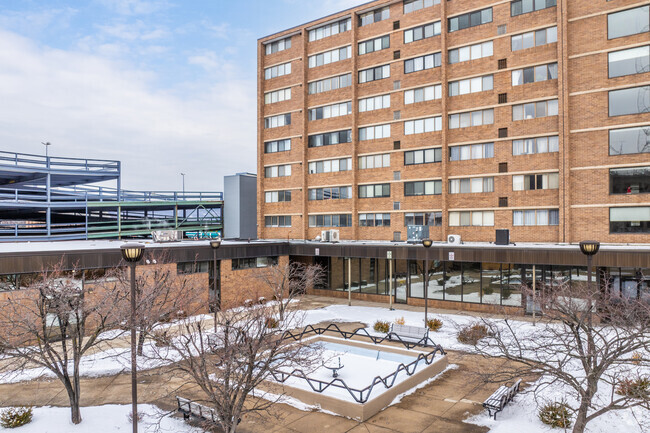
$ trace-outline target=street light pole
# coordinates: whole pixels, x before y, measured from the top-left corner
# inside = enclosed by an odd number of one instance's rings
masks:
[[[217,250],[221,244],[221,237],[210,241],[210,245],[213,251],[213,284],[214,298],[213,302],[214,324],[214,332],[217,333],[217,315],[219,307],[218,291],[217,276],[218,272],[217,265]]]
[[[121,246],[121,251],[123,259],[129,264],[130,270],[130,292],[131,310],[130,321],[131,343],[131,377],[132,399],[132,415],[133,433],[137,433],[138,429],[137,398],[137,363],[136,340],[136,266],[143,256],[144,246],[141,244],[126,244]]]
[[[40,142],[45,146],[46,158],[47,160],[49,157],[48,149],[51,144],[50,142]]]
[[[183,199],[185,199],[185,173],[180,173],[182,177],[182,187]]]
[[[429,265],[428,255],[429,249],[432,245],[432,239],[425,239],[421,242],[425,248],[426,255],[425,256],[425,272],[424,291],[425,313],[424,321],[425,327],[428,327],[428,293],[429,271],[428,267]]]

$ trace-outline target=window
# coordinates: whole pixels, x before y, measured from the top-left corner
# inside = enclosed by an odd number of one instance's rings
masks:
[[[286,101],[291,99],[291,88],[286,88],[288,89],[284,89],[271,92],[265,94],[265,104],[271,104]]]
[[[514,156],[521,155],[544,153],[557,152],[559,151],[559,136],[551,136],[549,137],[541,137],[517,140],[513,140],[513,148],[512,152]]]
[[[485,193],[494,192],[494,177],[480,177],[478,178],[452,179],[449,182],[449,193],[452,194],[479,193]]]
[[[482,10],[471,12],[448,19],[448,31],[452,32],[492,22],[492,8],[487,8]]]
[[[351,45],[346,47],[340,48],[310,56],[308,60],[309,68],[312,68],[321,66],[347,59],[351,57]]]
[[[641,127],[610,130],[609,132],[609,155],[615,155],[649,153],[650,153],[650,125]]]
[[[341,214],[339,215],[309,215],[309,227],[352,227],[352,214]]]
[[[278,52],[286,50],[291,48],[291,36],[274,42],[268,43],[265,46],[266,55],[272,54]]]
[[[613,52],[609,53],[608,57],[609,73],[609,78],[650,72],[650,45],[646,46]]]
[[[346,130],[344,131],[340,131],[320,134],[314,135],[309,136],[308,141],[308,147],[318,147],[343,143],[351,143],[351,130]]]
[[[650,112],[650,86],[643,86],[613,91],[609,91],[609,116],[617,116]]]
[[[456,161],[477,159],[494,158],[494,143],[485,143],[483,144],[476,144],[450,147],[450,161]]]
[[[533,210],[513,211],[513,226],[555,226],[559,225],[559,210],[555,209],[549,210]]]
[[[389,11],[389,7],[382,7],[384,8],[377,9],[369,12],[363,13],[358,15],[359,23],[359,27],[382,21],[383,20],[389,19],[390,16]]]
[[[442,194],[442,180],[429,180],[431,181],[426,181],[404,182],[404,196],[438,195]]]
[[[415,89],[413,89],[404,91],[404,103],[405,105],[427,101],[438,99],[441,99],[441,85],[434,85]]]
[[[435,5],[440,3],[440,0],[404,0],[404,14],[405,14]]]
[[[372,68],[365,70],[359,71],[359,84],[384,79],[390,77],[390,65],[381,66]]]
[[[351,74],[346,74],[339,76],[316,81],[309,83],[309,94],[314,94],[326,92],[330,91],[351,86]]]
[[[207,261],[199,261],[195,262],[191,262],[177,263],[177,274],[187,274],[206,273],[210,272],[211,266],[211,262]]]
[[[440,67],[441,65],[441,53],[435,53],[407,60],[404,63],[404,73],[407,74],[433,68]]]
[[[423,213],[406,213],[404,218],[405,226],[413,225],[438,226],[442,226],[442,212],[427,212]]]
[[[424,149],[404,152],[404,166],[413,165],[436,163],[441,162],[442,158],[442,148],[432,148],[430,149]]]
[[[650,166],[645,166],[643,167],[638,167],[619,169],[610,169],[610,194],[641,194],[650,193]]]
[[[359,112],[373,111],[381,109],[390,108],[390,103],[391,95],[381,95],[379,96],[362,99],[359,100]]]
[[[552,63],[547,65],[542,65],[515,70],[512,71],[512,85],[516,86],[536,82],[557,79],[558,75],[558,67],[557,63]]]
[[[291,227],[291,216],[265,216],[265,227]]]
[[[265,69],[265,78],[266,80],[282,76],[291,74],[291,62],[270,67]]]
[[[351,18],[347,18],[337,22],[318,27],[309,31],[309,41],[311,42],[332,36],[341,33],[351,30]]]
[[[608,39],[612,39],[646,32],[650,31],[650,6],[646,5],[641,7],[636,8],[614,13],[608,15]]]
[[[328,160],[321,161],[309,162],[308,166],[309,170],[309,174],[325,173],[334,172],[345,171],[349,171],[352,169],[351,158],[344,158],[340,159],[336,159]]]
[[[512,52],[520,50],[557,42],[557,27],[551,27],[549,28],[535,31],[513,36],[511,38],[511,48]]]
[[[468,226],[494,226],[494,211],[457,211],[455,212],[449,212],[449,227]]]
[[[442,118],[439,116],[430,118],[408,121],[404,122],[404,134],[409,135],[440,131],[442,130]]]
[[[310,201],[332,200],[347,199],[351,199],[352,195],[351,186],[347,186],[345,187],[319,188],[313,189],[309,189],[308,196]]]
[[[283,190],[281,191],[271,191],[265,192],[265,203],[287,202],[291,202],[291,190]]]
[[[548,174],[515,175],[512,179],[513,185],[513,191],[536,190],[559,189],[559,173],[550,173]]]
[[[265,167],[265,178],[286,177],[291,176],[291,165],[282,165]]]
[[[650,207],[622,207],[620,208],[610,208],[610,233],[650,233]]]
[[[358,129],[359,135],[359,141],[378,139],[389,138],[391,134],[391,129],[389,124],[387,125],[382,125],[367,127],[363,127]]]
[[[379,154],[377,155],[360,156],[358,159],[359,165],[359,169],[366,169],[383,168],[390,167],[390,154]]]
[[[494,124],[494,109],[487,109],[485,110],[480,110],[471,112],[449,115],[449,128],[454,129],[485,125]]]
[[[532,103],[513,105],[512,109],[513,111],[513,121],[525,120],[550,116],[558,116],[558,100],[550,100],[548,101],[543,101]]]
[[[511,2],[511,16],[516,16],[556,6],[556,0],[516,0]]]
[[[456,81],[449,82],[449,96],[457,96],[472,93],[476,93],[484,91],[493,90],[493,75],[488,75],[486,76]]]
[[[265,121],[265,128],[267,129],[291,125],[291,113],[286,113],[288,114],[283,114],[275,116],[268,117],[264,119]]]
[[[277,256],[273,257],[264,257],[236,259],[232,259],[232,270],[237,270],[255,268],[260,268],[272,266],[277,266],[279,261]],[[284,218],[290,218],[289,216]]]
[[[390,227],[391,216],[389,213],[383,214],[375,214],[372,213],[368,214],[359,214],[359,227]]]
[[[390,184],[376,184],[372,185],[358,185],[358,198],[369,198],[390,197]]]
[[[451,64],[479,59],[485,57],[491,57],[493,54],[493,42],[489,40],[489,42],[452,49],[448,51],[449,63]]]
[[[315,108],[309,110],[309,121],[324,119],[349,115],[352,113],[351,102],[344,103],[331,105]]]
[[[287,151],[291,151],[291,139],[285,139],[283,140],[279,140],[267,142],[265,144],[265,153],[274,153]]]
[[[410,29],[404,30],[404,42],[405,44],[424,39],[430,38],[441,34],[441,21],[436,22],[432,23],[421,26],[415,27]]]
[[[381,37],[367,41],[361,42],[358,45],[358,51],[359,55],[362,55],[389,48],[390,46],[390,38],[387,34],[386,36]]]

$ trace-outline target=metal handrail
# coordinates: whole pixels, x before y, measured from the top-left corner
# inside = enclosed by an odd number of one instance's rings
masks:
[[[330,387],[345,389],[356,402],[362,404],[367,402],[375,387],[381,384],[386,389],[393,387],[397,379],[398,374],[403,371],[409,376],[415,374],[418,362],[423,361],[428,365],[432,364],[438,352],[442,355],[447,355],[441,345],[435,344],[428,336],[415,343],[404,341],[398,334],[392,334],[408,349],[418,346],[427,347],[433,347],[433,351],[426,353],[419,353],[415,360],[408,364],[400,363],[395,371],[385,376],[376,376],[368,386],[362,389],[351,388],[343,379],[335,378],[329,382],[308,377],[301,369],[295,369],[290,372],[283,371],[278,369],[268,371],[276,382],[284,383],[291,377],[297,377],[305,380],[314,392],[322,393]],[[326,332],[332,332],[337,333],[347,340],[355,336],[369,338],[374,344],[378,344],[388,339],[392,339],[390,334],[382,338],[370,335],[363,327],[352,332],[342,331],[335,323],[323,328],[314,328],[311,324],[304,328],[299,334],[295,334],[290,331],[285,331],[280,339],[297,341],[310,334],[322,335]],[[433,345],[428,344],[429,340]]]
[[[120,162],[113,160],[85,159],[81,158],[48,157],[40,155],[12,152],[0,151],[0,165],[5,165],[33,167],[41,167],[51,169],[55,167],[66,168],[70,167],[81,168],[85,171],[110,171],[119,172],[120,168]]]

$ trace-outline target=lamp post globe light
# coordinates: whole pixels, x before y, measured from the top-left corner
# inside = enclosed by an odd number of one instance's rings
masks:
[[[130,286],[131,314],[130,321],[131,343],[131,375],[132,397],[132,417],[133,433],[137,433],[138,424],[137,405],[137,374],[136,329],[136,284],[135,277],[136,265],[142,258],[144,250],[144,245],[135,243],[128,243],[121,246],[121,250],[122,258],[129,264],[130,270]]]
[[[429,271],[428,267],[429,265],[428,252],[430,247],[432,246],[432,240],[427,238],[422,241],[422,245],[424,246],[426,252],[425,259],[425,273],[424,278],[425,276],[424,287],[424,295],[425,311],[424,322],[425,328],[428,327],[428,293]]]
[[[582,253],[587,256],[588,266],[588,289],[591,290],[592,276],[592,266],[593,256],[598,253],[600,247],[600,243],[596,241],[582,241],[579,245]]]
[[[213,253],[213,289],[214,297],[213,302],[214,324],[214,332],[216,332],[217,324],[217,314],[219,307],[219,303],[217,275],[218,271],[217,266],[217,250],[221,244],[221,238],[217,238],[210,241],[210,245],[212,249]]]

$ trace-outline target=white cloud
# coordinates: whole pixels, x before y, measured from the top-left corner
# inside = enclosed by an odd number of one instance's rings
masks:
[[[147,15],[171,8],[171,4],[165,0],[98,0],[98,2],[116,13],[129,16],[136,15]]]
[[[180,171],[187,173],[186,180],[187,189],[215,190],[222,188],[222,176],[242,171],[256,171],[256,82],[227,77],[207,82],[183,83],[183,98],[173,89],[163,91],[152,89],[153,73],[137,69],[127,63],[111,61],[92,53],[57,50],[36,44],[30,40],[0,29],[0,113],[0,139],[4,150],[42,154],[41,141],[52,141],[51,155],[114,159],[123,160],[124,187],[134,189],[180,189]],[[215,54],[207,52],[195,55],[193,62],[207,68],[234,69]],[[105,50],[120,48],[106,45]]]

